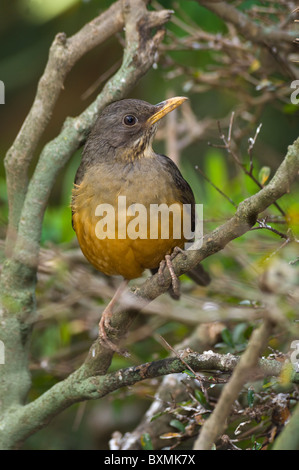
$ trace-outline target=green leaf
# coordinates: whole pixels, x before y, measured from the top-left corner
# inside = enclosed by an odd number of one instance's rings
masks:
[[[273,384],[272,382],[268,382],[264,384],[263,384],[262,388],[265,389],[270,387],[274,385]]]
[[[271,173],[271,171],[270,167],[266,166],[263,166],[259,172],[258,177],[259,182],[264,186],[264,185],[267,181]]]
[[[179,420],[175,419],[174,419],[170,421],[170,425],[175,428],[179,430],[180,432],[184,433],[185,431],[185,427]]]
[[[158,418],[164,414],[166,413],[164,412],[159,412],[157,413],[153,416],[152,417],[150,421],[152,422],[153,421]]]
[[[195,397],[197,400],[201,405],[205,406],[207,405],[207,401],[205,396],[203,392],[197,389],[196,388],[194,395],[195,393]]]
[[[189,370],[187,369],[182,372],[188,375],[193,378],[195,378],[195,374]]]
[[[234,344],[231,332],[226,328],[224,328],[221,333],[223,341],[225,342],[225,344],[231,347],[234,347]]]
[[[149,433],[143,433],[141,437],[141,443],[143,450],[153,450],[153,445]]]
[[[247,399],[248,405],[251,409],[253,407],[254,399],[254,390],[250,389],[249,389],[247,393]]]
[[[242,344],[246,342],[246,340],[245,333],[248,327],[248,324],[244,322],[243,323],[239,323],[233,330],[232,334],[232,338],[233,344]]]
[[[262,444],[258,442],[255,440],[255,436],[253,435],[251,438],[252,446],[252,450],[260,450],[262,448]]]

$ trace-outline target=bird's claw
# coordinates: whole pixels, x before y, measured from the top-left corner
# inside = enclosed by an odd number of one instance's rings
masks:
[[[171,255],[169,256],[171,256],[171,260],[172,260],[179,254],[181,254],[183,256],[184,260],[187,259],[187,255],[185,251],[186,250],[184,250],[178,246],[176,246],[173,251]]]

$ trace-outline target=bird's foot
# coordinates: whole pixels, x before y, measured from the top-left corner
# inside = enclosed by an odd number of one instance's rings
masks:
[[[186,254],[185,250],[184,250],[178,246],[176,246],[173,251],[171,255],[169,256],[171,256],[171,260],[172,260],[179,254],[181,254],[185,260],[187,258],[187,254]]]

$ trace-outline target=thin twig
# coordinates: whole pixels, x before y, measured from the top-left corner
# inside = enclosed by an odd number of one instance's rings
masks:
[[[249,141],[248,153],[250,160],[250,165],[249,172],[251,176],[253,172],[253,162],[252,151],[254,146],[256,142],[257,137],[260,132],[262,125],[262,123],[260,123],[256,130],[255,136],[252,139],[250,136]]]
[[[194,370],[184,359],[182,355],[177,352],[167,341],[165,341],[167,340],[160,335],[159,336],[162,341],[166,346],[166,348],[170,351],[185,365],[187,369],[191,371],[196,378],[200,384],[201,389],[204,394],[207,401],[209,404],[209,399],[206,388],[205,389],[204,383],[201,377]]]
[[[261,124],[257,129],[254,138],[251,139],[249,148],[250,150],[250,167],[247,171],[246,165],[242,163],[237,153],[233,149],[231,144],[232,142],[231,138],[232,134],[232,128],[234,120],[234,111],[231,116],[228,132],[227,138],[222,130],[220,122],[218,122],[218,126],[220,138],[223,142],[223,145],[208,144],[212,146],[212,147],[225,149],[233,158],[237,164],[247,176],[251,178],[257,186],[261,189],[264,187],[257,179],[253,174],[253,166],[251,152],[261,128]],[[286,214],[276,201],[273,203],[283,216],[287,215]]]
[[[266,222],[267,218],[263,218],[265,219],[258,219],[257,222],[260,225],[256,227],[252,227],[252,229],[250,230],[266,229],[278,235],[282,238],[289,240],[290,237],[288,235],[281,232],[272,227],[268,224]]]
[[[122,60],[121,59],[117,61],[111,66],[111,67],[102,74],[98,78],[81,96],[81,100],[85,100],[92,94],[93,94],[96,89],[113,74],[117,71],[121,64]]]
[[[215,189],[226,199],[236,208],[237,208],[237,204],[228,196],[214,184],[202,170],[196,165],[195,164],[195,169],[200,172],[200,173],[209,184]]]

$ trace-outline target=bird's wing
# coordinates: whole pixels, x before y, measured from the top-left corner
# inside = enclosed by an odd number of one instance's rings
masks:
[[[191,228],[193,232],[195,229],[195,200],[193,192],[189,184],[183,177],[179,169],[173,161],[168,157],[164,155],[158,155],[160,162],[166,167],[168,174],[172,176],[174,186],[177,190],[177,194],[178,202],[181,202],[183,204],[191,204]]]
[[[165,165],[172,177],[174,185],[177,189],[178,200],[182,203],[191,205],[191,218],[192,231],[196,230],[195,229],[195,200],[193,192],[191,188],[187,182],[183,177],[180,171],[174,162],[168,157],[163,155],[159,155],[159,158],[162,164]],[[186,274],[198,284],[203,286],[207,286],[210,283],[211,279],[209,275],[199,263],[198,265],[188,272]],[[153,275],[158,271],[158,267],[156,270],[152,270]]]

